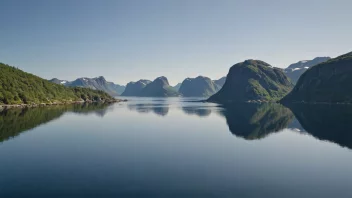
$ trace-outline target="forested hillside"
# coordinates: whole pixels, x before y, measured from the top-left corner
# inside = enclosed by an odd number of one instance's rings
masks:
[[[77,88],[79,87],[70,88],[50,82],[37,76],[22,71],[14,67],[1,63],[0,64],[0,104],[34,104],[43,103],[66,102],[79,101],[83,100],[87,101],[114,100],[113,98],[106,93],[102,91],[93,90],[85,88]]]

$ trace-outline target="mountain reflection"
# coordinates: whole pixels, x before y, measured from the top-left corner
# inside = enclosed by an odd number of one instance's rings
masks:
[[[294,117],[291,111],[287,108],[279,104],[273,103],[258,104],[242,103],[238,103],[230,106],[226,106],[220,113],[225,117],[230,131],[235,135],[243,138],[248,140],[259,139],[263,138],[272,133],[277,132],[287,127],[293,121]]]
[[[211,110],[210,107],[199,107],[185,106],[187,107],[182,107],[182,110],[185,114],[190,115],[196,115],[200,117],[206,117],[210,115],[211,114]]]
[[[134,111],[138,112],[139,113],[148,113],[152,112],[157,115],[161,116],[165,116],[167,115],[169,111],[169,107],[165,104],[128,104],[128,109]]]
[[[28,108],[21,109],[19,108],[5,109],[0,112],[0,142],[2,142],[17,136],[21,133],[34,128],[40,125],[47,123],[56,119],[62,116],[66,112],[72,112],[78,114],[82,114],[86,115],[92,113],[94,113],[100,116],[104,116],[109,105],[105,104],[97,103],[91,104],[84,104],[66,105],[50,106],[46,107]]]
[[[286,128],[293,129],[293,131],[304,132],[320,140],[333,142],[343,147],[352,148],[352,106],[344,105],[295,105],[288,108],[276,103],[254,104],[244,103],[221,107],[207,106],[199,103],[195,105],[189,104],[179,107],[185,115],[192,116],[206,117],[210,119],[209,115],[213,112],[225,118],[230,132],[236,136],[249,140],[265,138],[272,133],[278,132]],[[0,111],[0,143],[18,135],[23,132],[54,120],[60,117],[67,112],[85,115],[93,113],[102,117],[107,113],[109,105],[96,103],[94,104],[88,104],[40,107],[39,108],[11,109]],[[170,110],[168,103],[150,103],[148,104],[128,104],[128,109],[142,113],[153,113],[160,116],[167,116]]]
[[[154,113],[161,116],[165,116],[167,115],[169,111],[169,107],[161,106],[156,106],[158,107],[154,107],[153,110]]]
[[[308,134],[310,134],[316,138],[321,140],[333,142],[338,144],[343,147],[347,147],[352,149],[352,105],[294,105],[289,107]]]

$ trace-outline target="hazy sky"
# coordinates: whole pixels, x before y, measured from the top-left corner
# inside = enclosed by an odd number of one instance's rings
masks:
[[[79,77],[88,77],[105,76],[107,80],[123,84],[143,78],[152,80],[161,75],[167,76],[171,84],[175,84],[187,77],[202,75],[215,79],[226,75],[230,66],[246,59],[259,59],[278,67],[285,67],[294,62],[305,59],[311,59],[317,56],[329,56],[333,57],[352,51],[352,10],[352,0],[245,0],[241,1],[231,0],[44,0],[0,0],[0,61],[20,68],[26,71],[48,79],[55,77],[61,79],[72,80]]]

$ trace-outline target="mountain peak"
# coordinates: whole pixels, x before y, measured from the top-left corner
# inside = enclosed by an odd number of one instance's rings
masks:
[[[182,83],[179,89],[179,91],[183,96],[188,97],[208,97],[212,95],[218,91],[220,87],[213,81],[210,78],[202,76],[198,76],[195,78],[186,78]]]
[[[126,86],[125,90],[124,91],[121,95],[124,96],[140,96],[142,89],[143,89],[152,81],[144,79],[141,79],[135,82],[129,82]]]
[[[97,81],[101,83],[107,83],[106,79],[102,76],[99,76],[99,77],[92,79],[96,81]]]
[[[157,78],[152,82],[161,83],[162,85],[166,85],[169,86],[169,84],[168,80],[165,76],[161,76]]]
[[[272,67],[271,65],[265,62],[260,60],[248,59],[243,62],[241,63],[246,65],[250,65],[259,66],[257,65],[261,66],[265,66]]]
[[[154,81],[148,84],[143,88],[141,89],[140,94],[139,96],[150,97],[166,97],[179,96],[179,93],[170,86],[167,78],[163,76],[156,78]]]
[[[292,83],[296,83],[301,75],[307,70],[311,67],[321,63],[329,60],[331,58],[329,57],[315,57],[314,59],[310,60],[302,60],[297,62],[290,65],[285,69],[284,70],[287,76],[291,79]]]
[[[321,57],[316,57],[312,60],[314,61],[315,60],[326,60],[324,61],[331,59],[331,57],[325,56]]]
[[[273,67],[269,64],[263,61],[257,60],[248,60],[236,64],[231,67],[227,76],[226,81],[223,87],[215,94],[208,99],[208,101],[220,103],[249,102],[247,101],[268,101],[277,100],[284,95],[289,92],[292,88],[292,84],[281,69]]]
[[[102,76],[98,76],[100,77],[96,77],[95,79],[105,80],[106,79]]]
[[[198,76],[194,79],[199,79],[212,80],[208,77],[205,77],[205,76],[200,75]]]

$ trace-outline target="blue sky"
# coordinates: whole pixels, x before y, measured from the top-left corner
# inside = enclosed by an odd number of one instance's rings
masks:
[[[352,28],[351,24],[352,14],[352,0],[297,0],[293,1],[277,0],[248,0],[244,1],[228,0],[62,0],[0,0],[0,61],[14,66],[47,79],[55,77],[60,79],[71,80],[80,77],[88,77],[105,76],[107,80],[122,84],[143,78],[152,80],[161,75],[167,76],[171,84],[175,84],[187,77],[206,76],[216,79],[226,75],[231,65],[246,59],[259,59],[278,67],[285,67],[300,60],[311,59],[317,56],[329,56],[334,57],[352,51]]]

